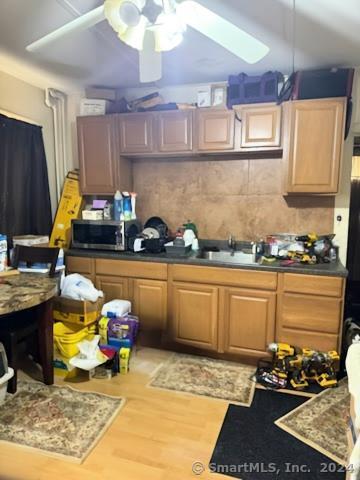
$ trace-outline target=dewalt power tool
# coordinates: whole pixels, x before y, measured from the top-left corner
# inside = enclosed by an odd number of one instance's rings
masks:
[[[301,349],[285,343],[273,343],[268,346],[268,350],[273,353],[273,358],[271,374],[277,377],[283,381],[286,379],[295,390],[302,390],[309,386],[309,382],[316,382],[323,388],[329,388],[337,386],[336,372],[335,367],[340,358],[336,351],[330,351],[326,353],[315,351],[308,348]]]

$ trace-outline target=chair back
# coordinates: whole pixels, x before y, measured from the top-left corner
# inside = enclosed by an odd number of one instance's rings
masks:
[[[17,268],[20,262],[26,262],[27,267],[31,267],[34,263],[43,263],[51,266],[50,267],[49,276],[54,276],[59,252],[59,248],[51,247],[33,247],[27,246],[17,245],[14,250],[13,262],[12,263],[13,267]]]

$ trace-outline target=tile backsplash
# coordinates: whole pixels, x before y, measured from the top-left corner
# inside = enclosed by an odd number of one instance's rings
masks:
[[[161,216],[171,229],[175,229],[189,219],[197,224],[200,238],[225,239],[231,233],[239,239],[248,240],[258,239],[270,233],[287,232],[304,232],[331,233],[333,229],[334,197],[283,197],[281,187],[281,158],[267,159],[212,160],[194,159],[169,159],[152,159],[136,160],[133,165],[134,183],[134,191],[138,192],[137,209],[138,218],[143,222],[152,215]]]

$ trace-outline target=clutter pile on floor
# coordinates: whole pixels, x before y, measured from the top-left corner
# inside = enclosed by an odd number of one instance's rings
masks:
[[[132,349],[134,347],[139,327],[139,318],[131,314],[131,301],[117,299],[104,304],[102,291],[96,289],[90,280],[78,274],[72,274],[63,278],[61,285],[61,295],[55,299],[53,312],[54,322],[54,374],[68,379],[76,376],[81,369],[89,372],[90,378],[111,378],[119,373],[126,374],[129,369],[129,362]]]

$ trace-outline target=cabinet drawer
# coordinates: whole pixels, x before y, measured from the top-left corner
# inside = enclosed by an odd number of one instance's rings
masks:
[[[96,259],[95,261],[96,275],[116,275],[134,278],[145,278],[161,280],[167,280],[167,264],[154,263],[150,262],[132,261],[121,260],[101,259]]]
[[[283,279],[283,291],[288,292],[300,293],[336,297],[341,297],[343,288],[343,279],[338,277],[331,277],[311,275],[293,274],[285,273]]]
[[[180,281],[185,281],[228,286],[239,286],[247,288],[257,288],[265,290],[276,290],[277,286],[277,272],[264,272],[248,270],[211,267],[180,265],[169,265],[169,273],[171,273],[173,280]]]
[[[283,327],[310,331],[322,333],[331,333],[338,334],[342,309],[342,303],[341,299],[293,294],[283,294],[279,300],[279,313],[280,325]]]
[[[339,344],[338,346],[339,338],[337,335],[294,330],[290,329],[283,328],[278,330],[276,341],[298,346],[303,348],[307,347],[316,350],[323,351],[338,350]]]
[[[84,257],[80,257],[66,256],[66,267],[67,273],[76,273],[85,274],[91,277],[94,273],[94,259]]]

